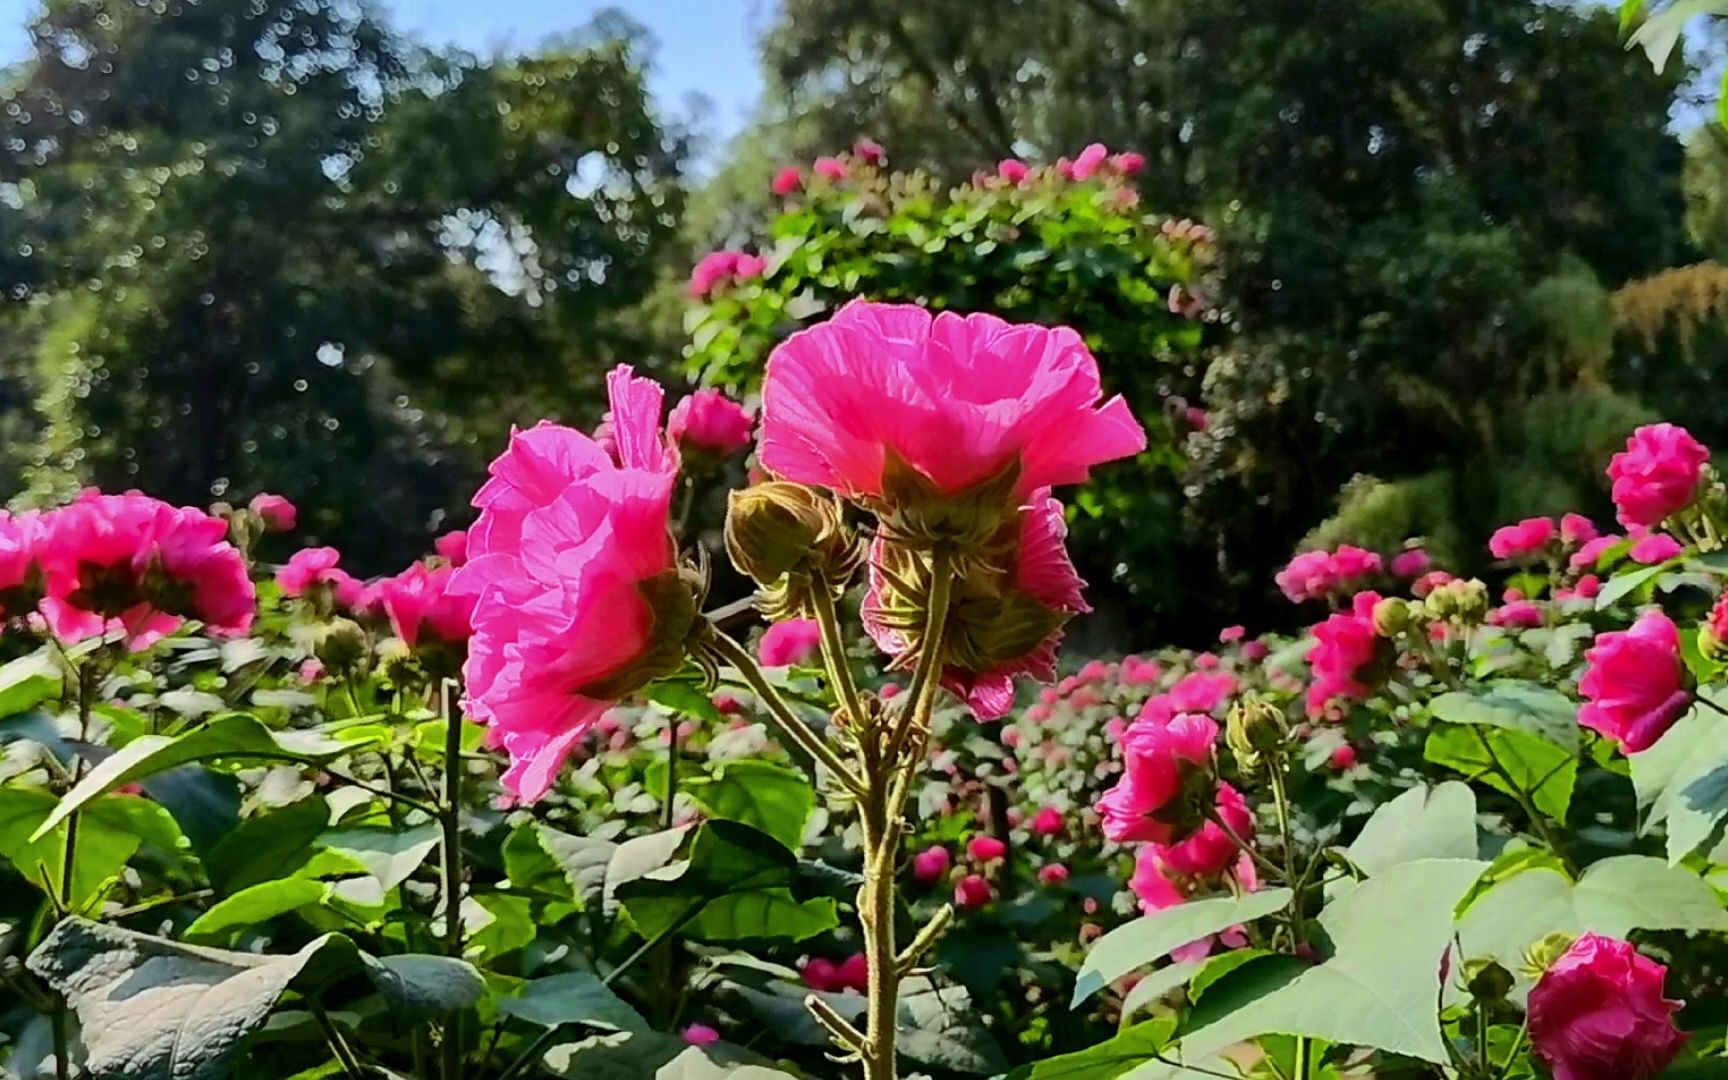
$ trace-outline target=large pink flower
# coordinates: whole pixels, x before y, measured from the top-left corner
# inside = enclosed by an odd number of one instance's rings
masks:
[[[1219,733],[1218,725],[1207,716],[1179,715],[1166,724],[1142,719],[1129,727],[1122,737],[1123,773],[1115,786],[1101,798],[1097,806],[1105,836],[1117,843],[1148,841],[1166,843],[1175,838],[1175,828],[1160,815],[1180,794],[1184,772],[1207,763]]]
[[[750,412],[718,390],[703,387],[685,398],[672,410],[667,427],[667,435],[685,451],[704,451],[723,457],[733,453],[749,444],[754,422]]]
[[[1227,863],[1215,870],[1197,873],[1181,869],[1172,863],[1173,848],[1151,842],[1141,847],[1136,857],[1135,868],[1129,884],[1136,896],[1142,913],[1149,915],[1181,905],[1202,891],[1233,883],[1242,892],[1256,892],[1259,882],[1251,856],[1232,847],[1234,866]],[[1197,960],[1208,956],[1219,941],[1229,948],[1239,948],[1248,943],[1243,927],[1230,928],[1215,936],[1209,935],[1173,950],[1170,957],[1177,961]]]
[[[340,553],[334,547],[317,547],[299,550],[276,572],[275,579],[283,595],[296,598],[304,596],[318,586],[326,586],[336,604],[344,608],[350,608],[359,600],[365,586],[337,565],[340,559]]]
[[[827,321],[794,334],[770,355],[764,384],[761,459],[766,468],[789,480],[829,487],[852,499],[883,496],[884,470],[891,454],[912,467],[946,496],[962,492],[1018,464],[1014,494],[1024,498],[1041,488],[1085,481],[1092,466],[1139,453],[1147,445],[1143,429],[1119,396],[1103,403],[1097,364],[1075,330],[1008,323],[990,314],[932,314],[917,306],[853,301]]]
[[[456,568],[446,565],[429,568],[423,563],[415,563],[402,573],[378,582],[379,597],[397,635],[411,648],[418,647],[426,638],[455,645],[467,641],[473,633],[472,621],[476,598],[472,593],[451,589]]]
[[[1578,687],[1587,702],[1579,712],[1579,723],[1615,741],[1625,753],[1635,753],[1653,746],[1686,710],[1690,698],[1683,687],[1679,635],[1675,624],[1663,613],[1654,609],[1641,615],[1629,630],[1603,633],[1586,653],[1587,669]]]
[[[44,516],[36,511],[25,511],[16,515],[0,511],[0,619],[16,618],[30,614],[40,604],[45,583],[42,562],[45,553],[43,549],[49,535]]]
[[[677,470],[677,453],[660,434],[661,389],[622,366],[610,375],[612,453],[580,431],[547,424],[514,436],[510,448],[490,465],[491,478],[473,500],[481,514],[469,534],[469,562],[456,572],[455,589],[477,597],[465,674],[470,714],[490,727],[490,736],[513,760],[503,782],[519,797],[530,802],[545,793],[572,747],[620,697],[682,662],[682,641],[694,612],[687,589],[679,605],[675,549],[667,521]]]
[[[1490,538],[1489,547],[1491,554],[1500,559],[1522,559],[1538,554],[1555,538],[1557,532],[1555,523],[1551,518],[1533,517],[1497,529]]]
[[[41,609],[53,634],[68,643],[107,633],[123,633],[133,649],[142,649],[177,629],[186,618],[200,619],[216,634],[241,634],[250,628],[255,612],[255,591],[240,553],[227,539],[227,523],[199,509],[173,507],[137,492],[111,496],[90,491],[75,502],[45,517],[48,533],[42,556],[47,591]]]
[[[1627,942],[1585,932],[1543,975],[1529,994],[1528,1006],[1529,1032],[1532,1046],[1557,1080],[1647,1080],[1665,1071],[1688,1039],[1672,1020],[1683,1004],[1663,997],[1667,968],[1640,954]]]
[[[1684,429],[1673,424],[1663,423],[1639,427],[1628,440],[1626,450],[1614,455],[1606,472],[1612,482],[1611,494],[1621,523],[1628,527],[1654,527],[1692,502],[1710,456],[1709,451]]]
[[[1375,658],[1378,642],[1373,620],[1373,609],[1381,598],[1374,592],[1361,592],[1353,598],[1351,611],[1334,614],[1312,630],[1315,642],[1306,656],[1313,670],[1313,679],[1306,693],[1307,714],[1316,717],[1326,715],[1335,702],[1341,699],[1364,700],[1371,690],[1361,679],[1361,670]]]
[[[1061,504],[1044,490],[1033,494],[1030,506],[1003,527],[1013,541],[1002,560],[976,569],[957,583],[948,622],[948,650],[942,684],[970,705],[978,719],[996,719],[1006,714],[1013,702],[1015,677],[1027,676],[1044,683],[1055,681],[1057,649],[1067,617],[1092,610],[1083,599],[1084,582],[1077,574],[1064,545],[1066,531]],[[893,590],[881,568],[892,546],[879,536],[871,548],[870,587],[860,610],[865,627],[878,646],[901,663],[908,659],[908,639],[884,613]],[[1026,627],[1048,627],[1035,639],[1020,632]]]

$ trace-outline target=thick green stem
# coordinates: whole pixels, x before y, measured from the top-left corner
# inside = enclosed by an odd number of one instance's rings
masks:
[[[446,680],[441,689],[441,704],[447,727],[446,736],[442,804],[439,808],[442,828],[442,897],[444,904],[444,942],[447,955],[460,958],[463,952],[461,913],[462,873],[460,839],[462,774],[461,743],[461,717],[453,706],[450,681]],[[462,1011],[449,1013],[445,1021],[441,1047],[444,1080],[459,1080],[462,1076]]]
[[[708,633],[707,644],[718,656],[735,669],[772,715],[785,735],[825,768],[853,794],[862,796],[865,784],[810,727],[792,711],[783,698],[767,680],[748,651],[717,627]]]
[[[75,811],[67,818],[57,905],[61,913],[69,913],[73,910],[79,824],[79,814]],[[91,655],[77,665],[79,740],[82,744],[89,739],[97,677],[95,658]],[[66,1002],[57,995],[51,1025],[55,1049],[56,1080],[69,1080],[71,1072],[69,1026]],[[74,756],[72,763],[71,784],[74,788],[83,775],[83,758]]]

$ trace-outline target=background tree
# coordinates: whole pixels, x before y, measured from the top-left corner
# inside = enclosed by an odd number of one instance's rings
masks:
[[[416,50],[395,36],[370,4],[234,0],[160,6],[54,0],[30,27],[35,52],[0,101],[0,188],[15,211],[7,228],[6,292],[22,302],[7,331],[31,358],[12,374],[34,387],[39,442],[29,470],[38,489],[91,481],[118,488],[142,483],[167,499],[187,502],[275,487],[293,494],[317,534],[342,541],[364,568],[407,557],[463,498],[481,461],[476,442],[495,443],[511,421],[581,413],[605,366],[646,346],[621,312],[642,301],[678,223],[687,137],[660,124],[642,82],[639,33],[579,34],[528,56],[493,60]]]

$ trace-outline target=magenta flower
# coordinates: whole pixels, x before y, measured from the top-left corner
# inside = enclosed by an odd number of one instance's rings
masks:
[[[850,954],[835,967],[835,976],[840,989],[849,989],[862,993],[868,992],[868,958],[863,952]]]
[[[1347,743],[1337,747],[1328,757],[1328,765],[1332,768],[1339,771],[1347,770],[1355,766],[1358,761],[1358,753],[1354,746]]]
[[[1030,174],[1030,170],[1024,162],[1014,158],[1006,158],[999,161],[997,173],[1001,179],[1011,184],[1018,185],[1025,183]]]
[[[1533,1048],[1557,1080],[1647,1080],[1665,1071],[1689,1038],[1676,1027],[1672,1016],[1684,1006],[1663,996],[1667,968],[1637,952],[1629,943],[1586,932],[1545,972],[1530,993],[1528,1004],[1529,1034]]]
[[[1672,537],[1662,533],[1648,532],[1637,538],[1629,552],[1629,556],[1633,561],[1643,565],[1653,565],[1664,562],[1684,552],[1684,546]]]
[[[296,551],[276,573],[275,580],[284,596],[295,598],[306,596],[320,586],[328,589],[330,596],[340,608],[350,608],[358,601],[365,586],[339,567],[340,553],[334,547],[316,547]]]
[[[944,876],[952,866],[953,858],[949,850],[941,846],[932,846],[921,851],[913,856],[912,863],[913,876],[919,882],[927,885],[932,884]]]
[[[1035,835],[1048,837],[1058,835],[1063,831],[1065,823],[1063,814],[1055,807],[1046,806],[1040,809],[1033,817],[1029,825],[1030,831]]]
[[[1488,620],[1490,625],[1510,629],[1528,629],[1541,627],[1545,621],[1541,606],[1531,601],[1516,598],[1489,613]]]
[[[1638,428],[1628,440],[1626,450],[1613,456],[1606,473],[1612,481],[1611,494],[1621,523],[1628,528],[1643,527],[1652,528],[1690,504],[1695,497],[1710,452],[1683,428],[1664,423]]]
[[[1123,773],[1115,786],[1101,798],[1097,806],[1105,836],[1113,842],[1169,842],[1175,834],[1172,825],[1158,817],[1180,792],[1184,772],[1207,765],[1220,730],[1210,717],[1188,714],[1174,717],[1168,724],[1139,719],[1124,732],[1121,744],[1124,762]]]
[[[924,476],[944,495],[958,494],[1019,464],[1015,495],[1023,498],[1044,487],[1083,482],[1094,465],[1139,453],[1145,446],[1145,432],[1120,397],[1102,403],[1097,363],[1074,330],[1008,323],[989,314],[934,316],[917,306],[853,301],[828,321],[794,334],[771,354],[763,387],[762,465],[785,479],[832,488],[849,499],[882,497],[884,468],[892,454]]]
[[[694,615],[692,597],[679,585],[668,514],[677,474],[677,453],[660,432],[662,390],[621,365],[608,376],[613,451],[580,432],[547,423],[513,436],[509,447],[490,467],[491,477],[473,500],[481,515],[469,532],[470,562],[455,572],[455,588],[477,599],[465,671],[469,711],[512,758],[503,782],[517,797],[530,802],[544,794],[572,747],[622,696],[683,663],[682,643]]]
[[[1428,572],[1432,563],[1430,555],[1423,549],[1413,549],[1404,551],[1393,557],[1390,568],[1393,575],[1400,578],[1416,579]]]
[[[36,511],[25,511],[15,515],[0,510],[0,619],[18,618],[30,614],[40,604],[45,583],[42,562],[49,533],[44,516]]]
[[[719,457],[728,456],[750,444],[754,421],[747,409],[718,390],[703,387],[685,398],[672,410],[667,427],[668,437],[686,452],[704,451]]]
[[[1125,151],[1114,155],[1108,160],[1111,167],[1125,176],[1132,176],[1141,172],[1145,167],[1146,159],[1143,154],[1131,151]]]
[[[1604,553],[1609,549],[1622,542],[1625,538],[1619,535],[1603,535],[1586,541],[1580,549],[1572,554],[1567,563],[1573,568],[1594,568]]]
[[[1556,536],[1556,527],[1552,518],[1534,517],[1497,529],[1492,535],[1488,544],[1491,554],[1500,559],[1521,559],[1539,554]]]
[[[779,621],[768,627],[758,643],[758,658],[764,666],[774,668],[791,666],[801,664],[815,656],[820,647],[821,633],[819,624],[813,620],[796,618]]]
[[[854,144],[852,152],[855,157],[874,167],[880,168],[886,164],[886,151],[879,143],[866,137],[861,137]]]
[[[997,837],[985,835],[974,836],[968,843],[967,848],[968,857],[977,862],[987,862],[1001,858],[1007,853],[1007,845]]]
[[[1181,678],[1171,689],[1168,695],[1169,706],[1177,713],[1211,713],[1224,704],[1237,689],[1237,678],[1228,672],[1209,673],[1195,672]]]
[[[1134,872],[1129,884],[1138,899],[1141,912],[1148,915],[1186,903],[1193,894],[1213,884],[1224,884],[1222,871],[1215,882],[1203,877],[1184,874],[1167,863],[1168,849],[1158,844],[1146,844],[1137,854]],[[1230,928],[1215,936],[1209,935],[1171,951],[1172,960],[1183,961],[1204,959],[1220,941],[1228,948],[1239,948],[1248,943],[1244,929],[1238,926]],[[1257,875],[1250,857],[1244,852],[1237,861],[1233,874],[1236,886],[1244,893],[1258,889]]]
[[[1092,143],[1085,147],[1078,155],[1070,167],[1069,175],[1071,179],[1082,182],[1091,178],[1106,161],[1109,156],[1109,150],[1101,143]]]
[[[109,496],[92,491],[41,519],[47,531],[40,550],[47,591],[40,608],[50,630],[65,644],[109,633],[123,633],[133,649],[143,649],[178,629],[186,618],[199,619],[215,634],[243,634],[250,628],[256,609],[255,591],[241,554],[227,539],[227,523],[198,509],[173,507],[137,492]]]
[[[1413,595],[1419,598],[1424,598],[1437,588],[1456,579],[1452,574],[1442,570],[1435,570],[1423,575],[1412,584],[1411,589]]]
[[[1575,513],[1568,513],[1562,516],[1560,526],[1560,534],[1563,541],[1568,544],[1583,544],[1596,539],[1601,535],[1599,529],[1588,517]]]
[[[1209,821],[1193,833],[1179,841],[1164,846],[1163,863],[1176,873],[1194,876],[1214,876],[1222,873],[1234,863],[1242,853],[1242,849],[1218,823]],[[1215,795],[1217,813],[1235,835],[1245,840],[1252,839],[1253,819],[1245,801],[1239,791],[1228,783],[1220,782]]]
[[[1678,631],[1674,623],[1661,611],[1651,610],[1640,616],[1629,630],[1599,634],[1585,655],[1587,667],[1578,688],[1587,701],[1579,712],[1579,723],[1615,741],[1625,753],[1637,753],[1654,745],[1685,711],[1690,699],[1682,684],[1683,671]]]
[[[761,276],[767,267],[764,259],[744,252],[726,250],[713,252],[703,257],[692,271],[687,291],[692,298],[707,299],[722,285],[738,283]]]
[[[988,905],[994,898],[994,890],[988,880],[977,874],[969,874],[956,883],[954,891],[954,901],[957,906],[966,910],[975,910]]]
[[[451,589],[456,569],[447,565],[429,569],[424,563],[416,563],[395,577],[378,582],[380,600],[397,636],[412,649],[428,639],[456,645],[472,637],[476,596],[470,592]]]
[[[434,549],[437,555],[452,567],[460,567],[466,563],[468,552],[468,535],[466,530],[455,530],[437,537],[434,542]]]
[[[707,1046],[720,1041],[720,1033],[712,1027],[699,1023],[693,1023],[682,1029],[681,1038],[686,1044],[694,1046]]]
[[[1061,863],[1049,863],[1039,867],[1038,876],[1040,883],[1048,887],[1055,887],[1065,884],[1070,878],[1071,874],[1069,868]]]
[[[771,190],[775,195],[784,197],[801,190],[803,183],[803,172],[796,166],[788,165],[781,168],[775,175],[771,183]]]
[[[1314,676],[1305,694],[1308,716],[1317,717],[1327,715],[1333,704],[1341,699],[1365,700],[1372,690],[1361,679],[1361,670],[1375,658],[1379,641],[1374,629],[1373,609],[1382,597],[1372,592],[1362,592],[1353,598],[1351,611],[1334,614],[1312,630],[1315,642],[1306,656]]]
[[[839,181],[845,178],[847,171],[845,163],[835,156],[820,156],[813,162],[812,171],[817,175],[832,181]]]
[[[823,992],[837,992],[846,988],[838,976],[837,965],[824,957],[811,957],[802,966],[800,974],[804,985],[811,989]]]
[[[278,494],[268,493],[260,493],[253,498],[248,507],[261,518],[269,532],[285,532],[294,529],[297,519],[297,510],[294,504],[286,498]]]

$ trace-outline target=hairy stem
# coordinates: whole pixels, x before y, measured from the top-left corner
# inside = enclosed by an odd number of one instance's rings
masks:
[[[723,632],[716,628],[711,630],[707,638],[708,645],[723,660],[737,670],[745,682],[763,703],[786,736],[826,769],[854,795],[862,796],[865,784],[839,757],[832,748],[793,712],[782,697],[767,680],[747,650]]]
[[[855,726],[865,722],[860,710],[860,695],[845,653],[844,641],[833,596],[824,582],[817,582],[811,590],[816,619],[821,632],[822,652],[828,677],[842,711]]]

